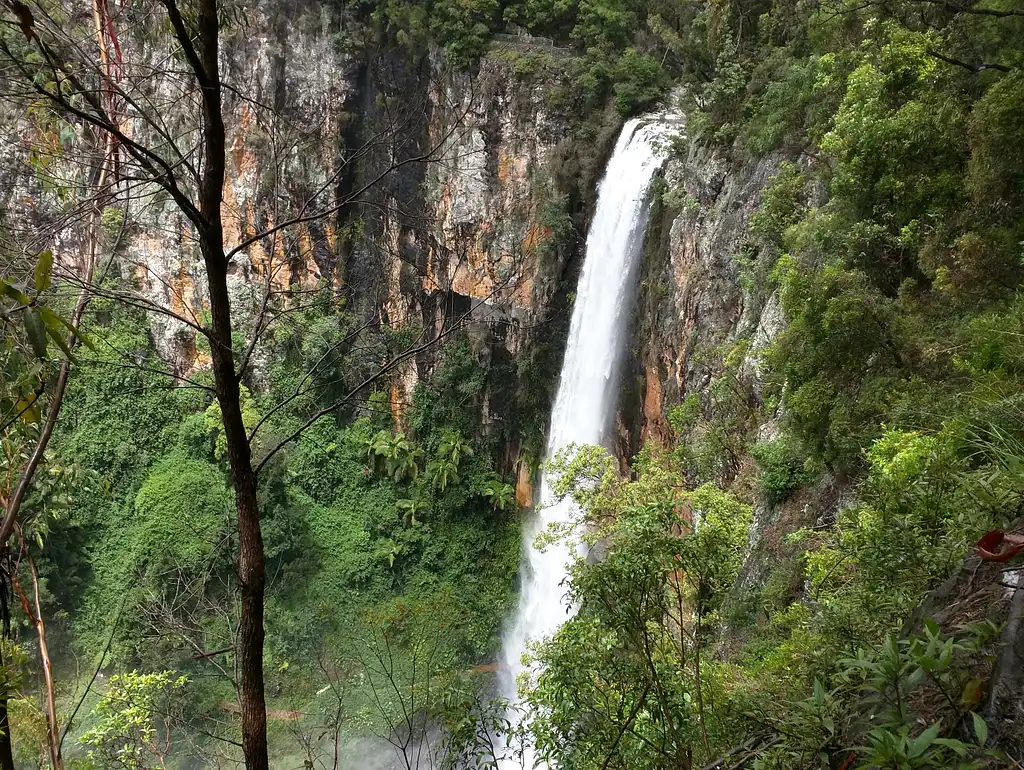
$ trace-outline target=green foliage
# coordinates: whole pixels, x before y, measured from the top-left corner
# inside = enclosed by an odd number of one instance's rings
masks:
[[[133,520],[127,525],[133,539],[132,556],[134,562],[133,577],[141,571],[156,585],[163,581],[168,573],[179,569],[191,574],[199,573],[214,554],[233,508],[233,500],[221,472],[208,462],[190,459],[175,452],[154,465],[135,498]]]
[[[650,107],[663,95],[683,62],[688,62],[695,49],[688,36],[684,41],[666,21],[678,15],[681,28],[693,14],[692,2],[683,3],[685,10],[658,7],[665,3],[629,3],[622,0],[527,0],[500,3],[496,0],[432,0],[423,4],[404,0],[381,0],[355,4],[369,9],[379,24],[391,33],[400,45],[419,48],[429,41],[445,49],[448,62],[458,68],[471,67],[485,54],[515,62],[518,75],[536,80],[537,73],[564,70],[572,82],[571,88],[544,82],[550,104],[569,115],[580,106],[585,114],[599,111],[614,93],[615,106],[623,116]],[[545,53],[523,52],[503,43],[496,51],[487,52],[493,33],[503,31],[507,22],[516,24],[533,34],[555,39],[564,47],[571,46],[581,55],[562,62]],[[673,44],[673,56],[666,69],[667,54],[642,36],[645,21]]]
[[[867,745],[861,748],[867,767],[956,768],[983,767],[984,763],[963,761],[972,746],[959,740],[939,737],[943,726],[939,720],[916,735],[908,705],[916,689],[927,683],[932,685],[947,697],[963,690],[967,675],[953,664],[956,658],[978,652],[987,636],[991,636],[994,630],[991,626],[973,629],[974,635],[961,640],[942,637],[937,624],[928,620],[922,636],[906,640],[887,636],[878,651],[859,651],[858,656],[838,662],[846,669],[845,675],[859,685],[861,691],[877,699],[882,707],[876,715],[879,724],[868,732]],[[982,718],[972,714],[979,737],[988,735]]]
[[[613,73],[615,107],[621,115],[628,116],[649,108],[662,96],[668,84],[668,77],[658,59],[638,53],[635,48],[628,48],[619,59]]]
[[[751,453],[757,462],[759,471],[758,479],[763,497],[769,504],[777,504],[787,499],[793,490],[813,480],[813,474],[809,472],[806,466],[806,459],[791,439],[783,437],[770,441],[760,442],[751,448]]]
[[[89,334],[96,339],[96,350],[81,352],[80,364],[71,380],[67,397],[67,409],[74,417],[73,430],[58,432],[55,442],[62,457],[101,472],[119,496],[130,496],[149,465],[177,444],[182,416],[204,409],[207,403],[202,394],[195,390],[172,388],[170,380],[151,348],[147,319],[143,313],[106,300],[95,299],[90,303]],[[144,368],[127,366],[124,357],[130,352]]]
[[[760,627],[760,637],[750,648],[752,668],[771,680],[793,682],[794,673],[825,678],[835,675],[838,660],[849,658],[851,639],[872,646],[898,630],[926,593],[956,570],[969,546],[988,529],[1004,526],[1004,514],[1021,500],[1021,476],[1015,460],[1005,463],[997,458],[1021,456],[1021,448],[1015,442],[991,444],[979,452],[959,427],[952,426],[935,435],[887,428],[866,454],[870,470],[859,490],[861,500],[840,510],[834,527],[822,531],[801,530],[788,539],[806,548],[800,561],[805,567],[807,599],[782,606],[772,603],[770,621]]]
[[[788,418],[794,431],[814,455],[833,467],[848,469],[858,465],[861,450],[877,435],[877,426],[898,395],[906,356],[894,322],[897,308],[894,302],[883,295],[863,272],[830,265],[812,273],[800,269],[791,257],[782,257],[778,266],[782,305],[790,322],[767,356],[775,377],[785,383]]]
[[[87,747],[89,760],[99,767],[119,767],[128,770],[145,770],[165,767],[172,748],[170,731],[175,715],[181,710],[184,691],[189,682],[188,677],[166,671],[158,673],[144,674],[136,672],[110,676],[106,691],[94,708],[92,717],[97,723],[81,736],[80,742]]]
[[[525,0],[509,5],[504,12],[505,20],[516,22],[540,34],[558,37],[565,31],[572,28],[578,7],[578,2],[574,0]]]
[[[677,766],[680,756],[709,756],[708,735],[725,729],[725,723],[704,705],[712,690],[717,693],[725,672],[701,657],[722,598],[737,574],[751,510],[729,495],[709,485],[687,493],[670,456],[647,451],[638,459],[633,482],[620,478],[612,461],[602,450],[587,448],[574,454],[564,454],[555,461],[556,493],[572,495],[582,511],[570,530],[554,531],[546,540],[561,536],[602,544],[604,558],[593,561],[578,553],[570,567],[569,598],[580,610],[534,653],[543,668],[527,685],[532,731],[542,757],[563,767],[589,767],[610,757],[614,767],[665,768]],[[649,752],[649,745],[664,746],[663,752]]]
[[[392,435],[390,431],[384,430],[373,435],[367,442],[367,458],[372,468],[378,472],[383,472],[395,482],[400,482],[407,479],[416,479],[420,473],[419,462],[423,455],[422,450],[416,448],[402,432]]]
[[[432,35],[444,46],[449,62],[456,66],[465,66],[477,60],[485,51],[499,13],[499,0],[435,0],[432,10],[430,26]]]
[[[747,82],[747,73],[739,59],[738,50],[731,37],[726,37],[717,53],[714,68],[714,76],[702,86],[702,98],[711,121],[718,127],[713,136],[716,141],[726,143],[733,139],[737,130],[735,123]]]
[[[471,436],[475,433],[474,416],[481,396],[487,383],[487,372],[480,364],[466,341],[457,341],[445,346],[443,353],[443,364],[429,383],[419,383],[414,394],[415,409],[413,413],[412,432],[417,436],[424,437],[431,449],[435,446],[446,429],[456,431],[463,436]]]
[[[711,379],[703,392],[690,394],[681,405],[670,411],[669,420],[678,437],[675,453],[688,477],[695,482],[717,481],[722,482],[734,476],[745,451],[756,414],[752,401],[749,385],[739,374],[749,343],[741,339],[730,345],[725,345],[711,355],[705,353],[696,359],[709,365]]]
[[[751,217],[750,230],[774,245],[781,247],[784,243],[783,236],[788,229],[800,221],[805,211],[801,201],[806,183],[806,179],[797,165],[790,162],[783,162],[778,171],[770,180],[765,190],[759,210]]]
[[[988,768],[999,755],[985,748],[988,732],[984,721],[956,696],[971,684],[971,666],[996,630],[990,623],[973,626],[954,636],[943,635],[936,623],[926,619],[922,633],[905,638],[888,635],[876,646],[859,648],[853,656],[838,660],[834,688],[828,689],[815,678],[812,696],[795,704],[796,709],[784,718],[784,741],[754,763],[761,770],[789,767],[817,756],[824,763],[830,756],[857,757],[857,768]],[[953,713],[924,727],[913,716],[914,706],[922,702],[941,703]],[[955,736],[956,722],[970,714],[974,740]],[[863,745],[837,750],[836,742],[844,736],[856,735]]]
[[[539,224],[549,232],[540,247],[540,256],[550,263],[559,264],[567,254],[577,234],[573,218],[567,210],[568,202],[564,196],[548,195],[550,191],[544,190],[545,196],[537,215]]]
[[[434,456],[427,466],[427,478],[429,483],[435,486],[442,492],[446,490],[449,485],[458,484],[460,480],[460,466],[464,458],[472,456],[474,452],[471,446],[456,431],[443,434]]]
[[[370,397],[365,418],[320,420],[262,470],[259,492],[269,582],[266,607],[268,698],[285,697],[300,706],[313,701],[321,656],[336,654],[342,633],[400,601],[417,602],[447,595],[444,613],[431,617],[455,638],[444,666],[468,669],[495,651],[502,622],[512,607],[520,541],[512,487],[495,473],[488,448],[471,438],[477,431],[475,405],[489,376],[465,343],[455,346],[436,382],[424,381],[415,406],[407,411],[409,433],[395,433],[387,398]],[[55,442],[74,502],[67,517],[53,521],[41,570],[53,588],[52,628],[61,633],[58,660],[69,660],[71,653],[97,657],[111,640],[106,660],[118,670],[175,666],[203,685],[190,702],[189,719],[202,726],[233,693],[213,674],[218,663],[231,670],[231,652],[210,661],[193,659],[197,650],[218,650],[232,645],[235,582],[231,544],[234,539],[233,495],[222,464],[223,446],[218,408],[203,390],[172,386],[153,351],[146,317],[97,299],[88,323],[98,349],[84,351]],[[329,304],[304,329],[283,325],[275,339],[270,392],[242,393],[247,429],[267,414],[260,436],[276,437],[295,429],[297,419],[314,404],[304,397],[271,414],[275,399],[292,396],[307,370],[327,384],[345,373],[345,358],[334,355],[347,321]],[[88,475],[85,469],[98,469],[111,491]],[[54,487],[53,502],[69,492]],[[199,372],[193,380],[203,385],[208,375]]]
[[[11,265],[14,273],[0,278],[0,367],[4,372],[3,384],[0,390],[0,419],[5,437],[13,439],[22,426],[38,425],[43,419],[48,399],[45,386],[52,367],[51,345],[60,351],[59,355],[70,360],[74,358],[65,338],[70,331],[72,338],[92,344],[52,307],[52,286],[53,252],[44,249],[33,262]]]
[[[29,698],[17,698],[9,701],[9,716],[13,754],[18,767],[36,765],[47,752],[48,727],[45,714],[36,701]]]
[[[1024,79],[1018,71],[999,79],[974,105],[970,117],[969,132],[972,151],[970,156],[968,182],[975,197],[981,199],[1003,198],[1019,201],[1024,194],[1024,155],[1021,148],[1024,141],[1024,125],[1020,119],[1021,111],[1024,107]]]
[[[958,694],[977,686],[972,669],[996,630],[990,623],[971,626],[952,636],[943,635],[935,622],[925,621],[923,632],[904,638],[888,635],[876,645],[859,647],[849,656],[837,660],[831,688],[815,678],[811,696],[786,705],[787,711],[775,711],[783,739],[753,763],[760,770],[779,770],[796,765],[827,768],[829,759],[853,762],[861,768],[989,768],[1000,755],[985,748],[988,730],[983,719],[970,711],[972,704]],[[924,723],[913,714],[924,703],[929,703],[931,715],[945,714],[944,718]],[[957,731],[957,723],[970,717],[973,737]],[[860,745],[840,744],[842,739],[856,739]]]
[[[204,425],[207,432],[213,436],[214,456],[218,459],[225,459],[227,452],[227,438],[223,430],[223,422],[221,409],[219,403],[215,401],[207,408],[204,417]],[[247,433],[251,433],[259,422],[261,417],[257,409],[256,403],[247,387],[240,386],[240,401],[243,424]]]
[[[624,0],[579,0],[575,27],[572,31],[572,37],[587,50],[611,50],[620,49],[629,43],[638,22],[635,14]]]
[[[475,63],[483,54],[500,19],[500,5],[498,0],[432,0],[422,3],[405,0],[380,0],[379,2],[354,4],[373,6],[372,15],[379,24],[391,33],[399,44],[414,49],[422,47],[428,41],[443,47],[449,63],[456,68],[465,68]]]
[[[493,506],[495,510],[506,512],[513,510],[517,504],[516,496],[514,487],[501,481],[499,477],[495,476],[486,480],[480,490],[480,494]]]
[[[787,49],[776,48],[767,53],[763,60],[754,64],[747,93],[753,94],[747,107],[749,113],[740,130],[740,139],[745,150],[755,156],[763,155],[780,146],[801,146],[820,118],[817,114],[829,108],[828,87],[819,81],[820,60],[814,56],[795,60]]]
[[[884,629],[910,611],[927,589],[948,575],[967,549],[996,519],[997,512],[978,505],[968,466],[958,457],[954,434],[931,436],[889,429],[877,440],[867,454],[871,469],[862,490],[863,503],[841,512],[835,531],[806,556],[812,591],[824,601],[822,620],[841,633],[843,629]]]
[[[1020,20],[938,11],[908,0],[890,6],[848,6],[840,16],[809,7],[773,5],[755,24],[760,34],[730,42],[715,31],[735,27],[737,7],[709,24],[707,46],[717,56],[714,76],[705,88],[702,113],[694,125],[713,141],[741,137],[737,151],[759,155],[776,148],[802,150],[807,162],[783,164],[769,186],[749,228],[766,247],[787,252],[771,277],[749,258],[740,263],[747,283],[768,291],[778,286],[788,325],[766,360],[776,397],[784,402],[787,427],[812,460],[841,475],[866,471],[864,452],[880,434],[881,422],[934,429],[965,411],[953,394],[972,390],[958,345],[970,350],[997,350],[1006,338],[991,325],[983,335],[971,330],[1015,292],[1021,278],[1019,214],[1024,200],[1018,178],[1021,81],[1012,66],[971,71],[972,62],[1000,63],[1020,60]],[[999,376],[984,374],[990,388]]]

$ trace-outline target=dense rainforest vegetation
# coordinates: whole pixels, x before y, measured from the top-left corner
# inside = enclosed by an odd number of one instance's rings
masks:
[[[687,136],[667,149],[684,169],[700,151],[715,153],[733,172],[772,158],[772,176],[731,260],[747,306],[780,309],[784,329],[754,353],[754,330],[700,355],[714,376],[666,412],[673,436],[624,459],[592,447],[551,460],[560,493],[578,501],[577,522],[545,538],[582,537],[600,557],[575,559],[565,591],[578,610],[555,637],[534,647],[537,668],[514,711],[495,697],[491,680],[503,625],[515,608],[523,513],[515,474],[536,480],[555,362],[492,355],[496,337],[449,306],[410,321],[332,281],[268,287],[251,315],[241,312],[231,259],[240,256],[218,212],[230,155],[220,104],[250,103],[266,146],[296,142],[274,99],[217,80],[218,42],[244,39],[256,22],[243,4],[210,0],[73,4],[10,0],[0,35],[7,186],[2,243],[4,568],[0,768],[14,767],[495,767],[526,740],[560,770],[1020,767],[1024,742],[1022,722],[986,720],[1007,631],[990,592],[1014,564],[963,564],[984,532],[1020,528],[1024,495],[1024,9],[1017,0],[354,0],[330,4],[355,58],[386,50],[469,78],[495,61],[567,128],[535,179],[544,238],[527,255],[571,283],[608,138],[624,119],[669,103],[686,118]],[[390,166],[364,186],[333,169],[309,184],[288,154],[260,179],[291,227],[322,218],[359,243],[378,201],[357,198],[406,166],[397,133],[386,135]],[[162,230],[188,232],[173,243],[206,266],[177,278],[208,285],[194,314],[179,295],[159,305],[146,290],[177,277],[139,272],[126,242]],[[652,231],[705,206],[680,184],[660,181],[653,200]],[[181,324],[190,365],[183,368],[158,343],[167,317]],[[254,223],[249,246],[278,237],[271,219]],[[158,75],[169,83],[140,101],[132,89]],[[180,210],[183,220],[145,218],[147,205]],[[561,286],[555,315],[567,316],[573,286]],[[407,361],[417,362],[416,386],[403,392]]]

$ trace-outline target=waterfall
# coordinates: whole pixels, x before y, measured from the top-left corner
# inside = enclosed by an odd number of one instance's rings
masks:
[[[565,356],[551,418],[547,448],[548,458],[571,444],[600,445],[605,441],[616,404],[618,367],[628,331],[629,312],[649,209],[647,200],[650,184],[665,158],[660,141],[675,131],[670,123],[651,118],[631,121],[624,127],[598,189],[598,203],[587,239],[585,260],[576,295]],[[516,701],[516,678],[523,670],[521,659],[528,643],[552,635],[572,610],[563,600],[570,549],[562,544],[550,546],[542,552],[532,546],[536,536],[552,523],[569,521],[571,501],[554,503],[550,480],[545,473],[541,483],[540,503],[524,531],[525,549],[522,587],[517,615],[504,640],[501,686],[503,697]],[[525,767],[530,770],[536,766],[532,757],[527,755]]]

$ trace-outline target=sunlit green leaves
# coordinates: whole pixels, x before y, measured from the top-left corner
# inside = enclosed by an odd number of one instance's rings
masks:
[[[688,492],[671,456],[647,449],[636,462],[634,480],[620,478],[615,460],[600,448],[586,447],[563,452],[552,465],[556,494],[571,495],[581,509],[571,525],[550,531],[541,544],[564,537],[572,544],[582,537],[601,548],[600,560],[577,552],[570,567],[569,599],[580,611],[563,625],[552,640],[538,646],[533,656],[544,668],[527,685],[534,737],[542,754],[562,767],[588,768],[608,760],[610,768],[676,768],[678,757],[701,751],[703,729],[716,730],[715,714],[700,707],[701,697],[720,685],[722,671],[708,659],[697,668],[698,649],[708,643],[717,609],[738,571],[751,514],[750,508],[711,484]],[[650,744],[666,747],[662,755],[648,750]]]
[[[93,710],[98,723],[81,736],[80,743],[87,747],[90,759],[103,765],[108,764],[130,770],[148,770],[155,767],[162,767],[171,751],[170,734],[172,719],[181,713],[184,705],[184,693],[189,681],[188,677],[178,675],[173,672],[146,673],[134,672],[111,675],[105,692]]]
[[[34,281],[36,291],[40,293],[45,291],[50,288],[52,282],[53,254],[50,250],[44,250],[40,255],[33,271]]]
[[[22,265],[20,273],[0,279],[0,328],[2,335],[0,345],[4,374],[4,384],[0,392],[0,414],[9,429],[12,422],[34,425],[41,420],[46,406],[46,380],[52,361],[51,344],[68,360],[74,361],[70,341],[90,342],[50,304],[52,296],[54,255],[45,249],[30,263]]]

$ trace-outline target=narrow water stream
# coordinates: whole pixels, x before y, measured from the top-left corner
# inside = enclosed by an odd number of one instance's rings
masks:
[[[548,458],[571,444],[599,445],[605,442],[616,404],[619,365],[627,340],[630,308],[649,210],[648,192],[665,156],[664,140],[678,129],[672,123],[656,118],[635,119],[625,124],[598,190],[598,202],[587,240],[585,259],[577,291],[557,395],[551,416],[547,450]],[[565,603],[565,581],[570,556],[568,546],[551,546],[542,552],[532,547],[535,537],[552,523],[568,521],[571,511],[569,501],[554,503],[550,480],[545,473],[541,483],[540,504],[526,526],[522,589],[518,612],[504,639],[501,695],[513,701],[517,698],[516,677],[523,671],[522,658],[528,643],[552,635],[573,610]],[[529,752],[524,767],[540,769]]]

